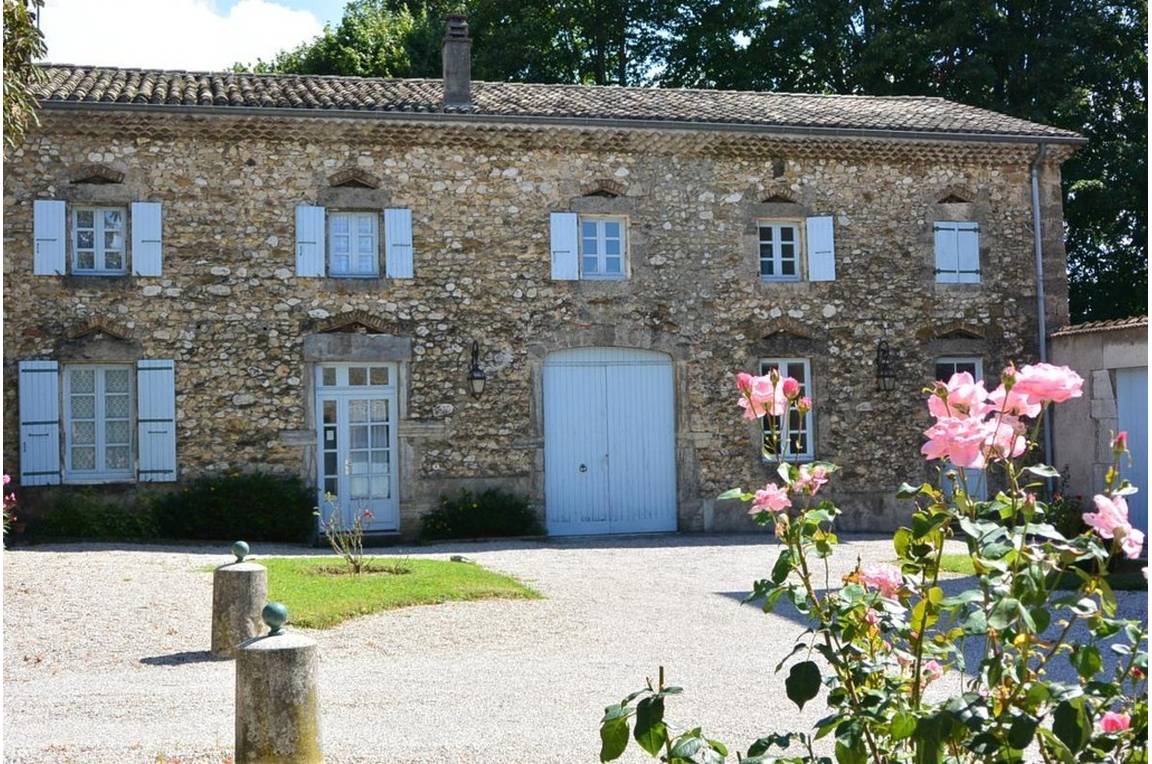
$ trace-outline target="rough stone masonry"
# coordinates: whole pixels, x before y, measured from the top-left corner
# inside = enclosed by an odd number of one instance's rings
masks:
[[[214,111],[44,108],[41,126],[6,155],[4,240],[5,468],[12,471],[20,447],[16,363],[26,359],[175,358],[178,473],[181,480],[235,468],[300,474],[313,483],[316,470],[311,362],[303,351],[309,338],[362,334],[388,336],[411,351],[402,376],[399,431],[401,531],[410,535],[441,493],[463,486],[502,485],[544,502],[541,364],[549,351],[592,344],[662,350],[674,359],[678,514],[680,530],[751,528],[742,506],[714,502],[715,495],[735,485],[754,487],[775,472],[760,456],[759,427],[740,419],[732,375],[767,357],[811,358],[816,458],[844,465],[833,491],[846,510],[844,528],[891,529],[907,511],[893,496],[900,482],[930,477],[919,451],[926,422],[921,395],[939,356],[977,356],[991,374],[1008,362],[1036,359],[1038,338],[1030,170],[1040,142],[772,131],[768,132],[555,121],[396,119],[251,110],[229,114],[226,107]],[[159,201],[165,209],[162,277],[33,276],[33,206],[35,199],[106,202]],[[300,203],[411,208],[415,278],[355,280],[295,276],[293,210]],[[619,281],[553,281],[549,274],[549,213],[558,210],[620,214],[628,218],[630,277]],[[834,216],[837,278],[824,282],[766,283],[758,277],[757,219]],[[1071,149],[1049,146],[1040,167],[1048,325],[1066,323],[1066,281],[1059,166]],[[933,223],[939,220],[974,220],[980,224],[980,284],[937,284],[934,276]],[[894,352],[895,391],[877,393],[873,358],[882,339]],[[473,339],[489,382],[480,401],[468,395],[466,378]]]

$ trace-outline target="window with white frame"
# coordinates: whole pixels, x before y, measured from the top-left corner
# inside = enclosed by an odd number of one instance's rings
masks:
[[[132,452],[133,370],[131,366],[107,365],[75,365],[65,367],[64,384],[65,478],[73,481],[131,479],[134,473]]]
[[[974,357],[950,356],[936,358],[934,376],[937,381],[948,382],[954,374],[965,372],[970,373],[975,381],[980,381],[983,377],[983,364],[981,358]],[[985,469],[963,468],[961,469],[968,494],[974,499],[983,500],[987,499],[987,479]],[[946,477],[942,476],[941,488],[947,496],[952,496],[952,482]],[[943,472],[954,470],[953,465],[948,464]]]
[[[795,281],[800,279],[800,227],[797,223],[758,221],[760,274],[762,279],[768,281]]]
[[[790,459],[812,459],[814,455],[814,441],[813,414],[811,410],[803,414],[791,408],[786,416],[764,416],[761,421],[763,429],[763,453],[769,460]],[[811,396],[811,370],[809,358],[775,358],[762,360],[760,364],[760,374],[765,375],[775,370],[783,377],[792,377],[800,383],[800,396]]]
[[[622,279],[626,277],[625,259],[626,247],[626,220],[620,217],[603,217],[581,216],[580,227],[581,277],[591,279]]]
[[[934,225],[935,259],[935,274],[937,283],[979,283],[981,279],[979,251],[979,224],[969,221],[936,221]]]
[[[73,272],[79,274],[124,274],[127,269],[126,226],[128,212],[122,207],[76,207],[73,211]]]
[[[375,277],[379,274],[378,213],[372,212],[333,211],[329,213],[328,220],[329,234],[329,275],[337,277]]]

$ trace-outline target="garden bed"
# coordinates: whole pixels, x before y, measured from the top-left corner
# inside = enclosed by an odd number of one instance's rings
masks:
[[[263,558],[258,561],[268,569],[269,600],[283,602],[289,611],[289,624],[307,628],[330,628],[347,619],[382,611],[410,606],[495,598],[512,599],[536,599],[540,595],[513,578],[470,563],[422,559],[366,558],[367,572],[353,576],[330,556],[299,558]]]

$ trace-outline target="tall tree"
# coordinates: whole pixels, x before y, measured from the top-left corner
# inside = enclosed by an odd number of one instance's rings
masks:
[[[32,93],[34,85],[43,79],[43,72],[32,65],[33,61],[46,53],[44,38],[37,24],[37,12],[43,4],[42,0],[4,0],[3,11],[4,37],[3,68],[3,127],[5,139],[10,146],[18,145],[29,127],[38,124],[36,113],[37,103]]]
[[[933,95],[1083,132],[1091,141],[1064,165],[1072,312],[1076,320],[1118,317],[1147,311],[1147,161],[1147,7],[1142,0],[677,0],[555,0],[549,3],[526,3],[521,0],[465,0],[474,42],[473,77],[486,80],[775,90],[822,93]],[[313,41],[259,66],[271,71],[438,78],[443,16],[460,5],[450,0],[352,0],[340,24]]]

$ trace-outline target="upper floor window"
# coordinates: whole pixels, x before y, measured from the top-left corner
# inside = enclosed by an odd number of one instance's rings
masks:
[[[131,479],[134,473],[132,453],[133,371],[130,366],[108,366],[79,365],[66,367],[64,378],[65,479],[78,480],[104,480]]]
[[[934,225],[935,257],[935,274],[937,283],[981,283],[981,274],[979,252],[979,224],[968,221],[937,221]]]
[[[791,407],[786,416],[766,416],[762,418],[763,434],[763,451],[766,458],[773,460],[801,459],[808,460],[814,458],[814,441],[813,414],[811,410],[803,414]],[[774,358],[761,360],[760,375],[765,375],[775,370],[783,377],[792,377],[799,382],[801,396],[811,396],[811,371],[809,358]]]
[[[580,227],[581,278],[593,279],[625,279],[626,224],[624,219],[619,217],[602,217],[580,216]]]
[[[329,275],[340,277],[375,277],[379,274],[378,214],[373,212],[361,212],[336,211],[329,213],[329,250],[330,256]]]
[[[800,253],[801,241],[799,224],[761,221],[758,225],[760,274],[762,279],[770,281],[795,281],[800,279]]]
[[[79,274],[117,274],[125,272],[127,264],[125,235],[127,215],[123,207],[75,207],[73,218],[73,272]]]

